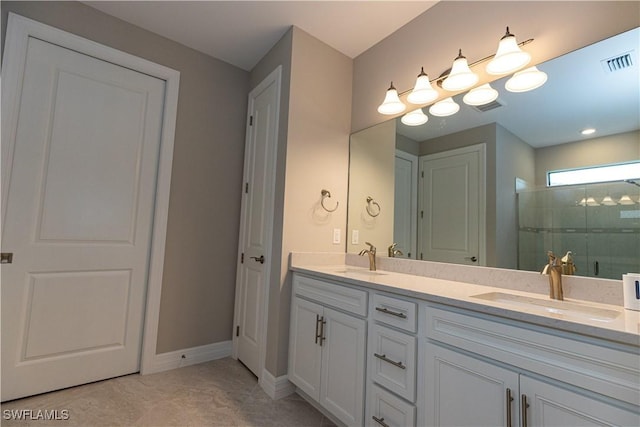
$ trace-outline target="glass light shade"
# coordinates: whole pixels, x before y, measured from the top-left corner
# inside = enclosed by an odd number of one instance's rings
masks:
[[[460,49],[458,57],[454,61],[451,70],[449,74],[442,83],[442,87],[446,90],[451,91],[460,91],[465,90],[473,86],[478,82],[479,78],[476,74],[471,71],[468,65],[467,60],[462,54]]]
[[[414,87],[412,91],[408,96],[407,100],[413,104],[425,104],[430,102],[434,100],[438,97],[438,93],[433,87],[430,81],[428,76],[422,68],[421,72],[418,76]]]
[[[412,111],[406,114],[401,118],[401,122],[406,125],[411,126],[418,126],[424,124],[428,121],[428,116],[424,114],[423,110],[420,108]]]
[[[529,63],[531,59],[530,54],[521,50],[517,43],[515,36],[509,32],[508,26],[506,33],[500,41],[495,57],[487,64],[486,69],[487,73],[493,75],[499,75],[511,73],[523,67]]]
[[[429,113],[435,116],[440,117],[444,117],[452,115],[459,111],[460,107],[450,96],[432,105],[429,109]]]
[[[605,196],[602,201],[602,204],[608,206],[612,206],[618,204],[609,196]]]
[[[622,205],[632,205],[636,203],[627,195],[624,195],[620,198],[619,203]]]
[[[586,202],[587,206],[600,206],[600,204],[592,197],[588,197]]]
[[[463,98],[463,102],[468,105],[475,106],[483,105],[491,102],[497,99],[499,95],[498,91],[492,88],[489,83],[487,83],[471,90]]]
[[[537,88],[543,85],[547,80],[547,74],[538,70],[535,66],[515,73],[505,84],[506,89],[511,92],[526,92]]]
[[[578,205],[582,206],[586,206],[587,202],[587,199],[586,198],[582,198],[580,202],[578,202]]]
[[[377,110],[380,114],[389,115],[397,114],[403,112],[406,108],[405,104],[400,101],[397,91],[393,85],[393,83],[391,83],[390,87],[387,91],[383,103],[379,106]]]

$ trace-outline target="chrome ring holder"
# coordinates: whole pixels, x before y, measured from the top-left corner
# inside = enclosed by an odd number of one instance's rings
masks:
[[[366,210],[368,214],[372,217],[376,217],[380,214],[381,210],[380,205],[370,196],[368,196],[366,200],[367,202]],[[373,206],[377,206],[377,211],[376,213],[374,208],[373,210]]]
[[[339,203],[340,202],[336,202],[335,208],[331,209],[330,209],[325,206],[325,199],[327,198],[331,198],[331,194],[328,190],[324,189],[321,192],[322,199],[321,200],[321,204],[324,210],[330,213],[336,211],[338,207]]]

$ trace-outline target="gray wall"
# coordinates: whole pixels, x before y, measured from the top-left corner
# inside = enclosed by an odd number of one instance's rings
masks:
[[[180,71],[180,83],[163,282],[157,348],[159,353],[224,341],[231,339],[243,161],[245,121],[249,76],[245,71],[105,14],[78,2],[10,2],[2,0],[1,4],[2,28],[6,30],[7,16],[10,11]]]

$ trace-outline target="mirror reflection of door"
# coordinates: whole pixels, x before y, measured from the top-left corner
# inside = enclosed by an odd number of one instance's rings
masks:
[[[480,202],[484,199],[485,187],[484,166],[485,160],[485,144],[477,145],[421,157],[420,162],[420,177],[419,252],[418,258],[424,260],[473,265],[485,265],[484,246],[485,213]]]
[[[395,161],[394,218],[394,241],[397,245],[396,248],[399,252],[394,256],[405,258],[416,259],[417,247],[417,196],[418,192],[417,188],[418,178],[418,157],[414,155],[400,150],[396,150]]]

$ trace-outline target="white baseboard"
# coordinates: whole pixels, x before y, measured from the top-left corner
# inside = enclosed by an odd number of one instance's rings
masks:
[[[145,375],[169,370],[210,361],[231,356],[232,344],[232,340],[221,342],[164,353],[155,355],[153,362],[140,373]]]
[[[287,396],[295,392],[296,388],[292,383],[288,381],[288,376],[284,375],[276,378],[268,371],[264,368],[259,383],[261,387],[269,397],[276,400]]]

